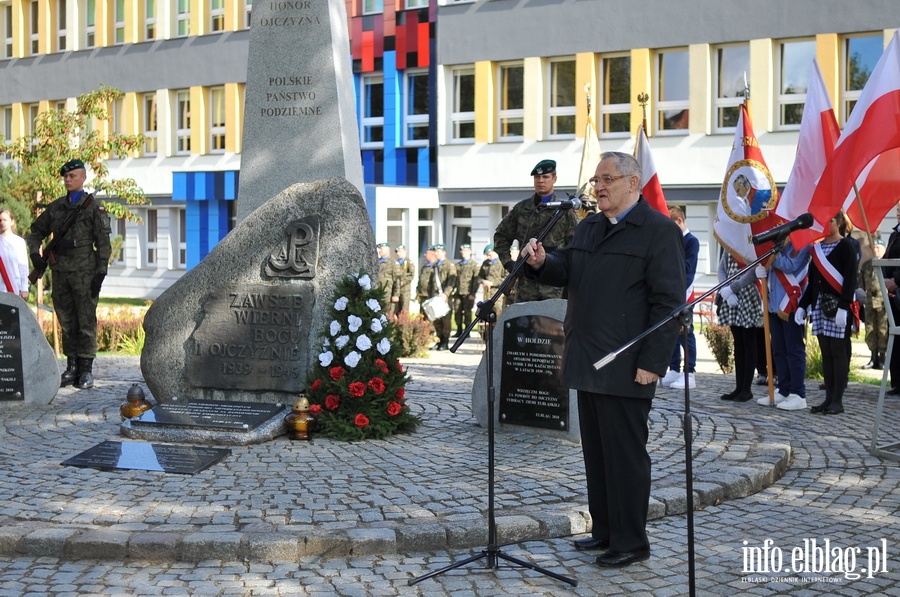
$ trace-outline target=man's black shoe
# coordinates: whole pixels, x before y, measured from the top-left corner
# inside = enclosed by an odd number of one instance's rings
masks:
[[[896,395],[900,395],[900,387],[894,387],[886,391],[886,395],[892,395],[892,396]]]
[[[623,567],[633,563],[647,560],[650,556],[650,549],[641,550],[629,552],[609,551],[603,554],[596,559],[596,563],[600,566],[605,567]]]
[[[609,539],[600,539],[589,537],[590,538],[579,539],[572,541],[576,550],[590,550],[609,549]]]

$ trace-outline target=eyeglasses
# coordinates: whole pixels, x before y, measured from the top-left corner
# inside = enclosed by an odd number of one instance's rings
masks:
[[[603,175],[599,177],[594,177],[590,178],[588,182],[593,186],[596,186],[602,183],[605,186],[609,186],[614,182],[622,178],[626,177],[626,175],[615,176],[607,175]]]

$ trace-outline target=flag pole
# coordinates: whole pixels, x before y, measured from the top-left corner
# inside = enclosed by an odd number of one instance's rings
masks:
[[[853,187],[857,204],[858,206],[863,220],[863,224],[869,240],[870,246],[874,246],[874,232],[870,228],[867,216],[856,181],[854,182]]]
[[[647,92],[643,92],[637,95],[637,99],[642,109],[642,128],[644,136],[649,139],[649,136],[647,132],[647,105],[649,101],[649,96]]]

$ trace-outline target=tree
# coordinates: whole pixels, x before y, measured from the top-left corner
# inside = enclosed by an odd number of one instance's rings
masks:
[[[19,172],[9,178],[10,186],[5,193],[26,205],[29,213],[35,213],[38,192],[45,203],[65,194],[59,171],[61,165],[72,159],[80,159],[87,164],[93,176],[89,184],[95,194],[108,198],[100,201],[113,218],[139,219],[127,206],[149,203],[142,190],[131,178],[111,179],[106,161],[111,158],[132,155],[139,150],[144,140],[144,135],[130,135],[112,132],[105,136],[95,128],[95,123],[111,120],[108,106],[124,95],[119,89],[103,86],[98,90],[92,91],[78,97],[75,112],[53,109],[41,113],[35,121],[32,133],[6,143],[0,142],[0,153],[8,153],[18,163]]]

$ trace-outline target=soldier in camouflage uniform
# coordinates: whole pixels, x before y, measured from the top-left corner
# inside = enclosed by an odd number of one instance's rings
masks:
[[[493,244],[488,244],[483,252],[486,258],[481,265],[478,276],[478,283],[483,287],[484,300],[490,299],[496,291],[496,290],[506,277],[506,272],[495,250]],[[502,294],[496,301],[494,310],[498,319],[505,305],[504,297]]]
[[[860,284],[865,293],[865,313],[866,343],[871,353],[871,359],[863,368],[881,370],[883,369],[888,337],[888,329],[885,305],[877,275],[872,263],[872,258],[865,259],[860,269]],[[877,239],[872,250],[874,259],[880,259],[884,257],[885,247],[883,241]]]
[[[446,258],[446,251],[444,245],[438,244],[433,247],[436,260],[424,280],[426,285],[428,298],[434,297],[442,294],[449,299],[456,293],[457,285],[457,272],[454,263]],[[452,327],[452,310],[446,315],[432,322],[438,341],[430,350],[449,350],[449,339]],[[440,292],[438,286],[436,278],[440,280]]]
[[[386,316],[390,316],[392,312],[392,291],[394,284],[396,263],[390,258],[391,251],[389,243],[378,243],[376,247],[378,255],[378,286],[384,293],[381,304],[382,309]]]
[[[552,160],[541,160],[532,171],[535,193],[530,197],[516,204],[503,219],[495,230],[494,241],[495,249],[507,272],[511,271],[515,264],[511,257],[510,248],[516,240],[519,246],[523,246],[532,238],[536,238],[543,228],[552,217],[554,209],[539,210],[539,205],[555,200],[554,185],[557,179],[556,172],[556,162]],[[578,220],[573,210],[567,210],[542,242],[547,252],[566,246],[573,237]],[[564,289],[540,284],[535,281],[520,277],[516,283],[514,303],[563,297]]]
[[[52,284],[52,301],[61,327],[63,350],[67,357],[67,367],[61,376],[61,387],[72,384],[81,389],[93,388],[92,364],[97,352],[97,322],[96,311],[101,287],[107,272],[111,252],[109,219],[99,202],[82,189],[87,176],[84,162],[76,159],[65,163],[60,171],[67,194],[53,201],[33,223],[26,241],[33,265],[39,268],[44,267],[46,258],[53,273]],[[80,204],[84,204],[67,233],[61,237],[54,256],[42,254],[41,241],[62,228],[67,219]]]
[[[395,271],[394,287],[392,295],[398,299],[394,302],[394,316],[398,317],[403,313],[408,313],[411,296],[411,283],[415,277],[416,267],[414,262],[407,258],[407,250],[404,244],[400,244],[395,249],[397,257]]]
[[[454,314],[457,330],[453,337],[459,337],[464,329],[471,324],[476,293],[478,286],[478,276],[480,265],[476,260],[472,259],[472,250],[470,244],[463,244],[460,248],[461,260],[456,264],[458,284],[456,293],[452,299],[451,303]]]
[[[420,270],[416,294],[416,300],[420,305],[429,298],[428,289],[429,285],[429,281],[433,276],[433,268],[436,261],[435,249],[433,245],[426,248],[424,256],[425,260]]]

